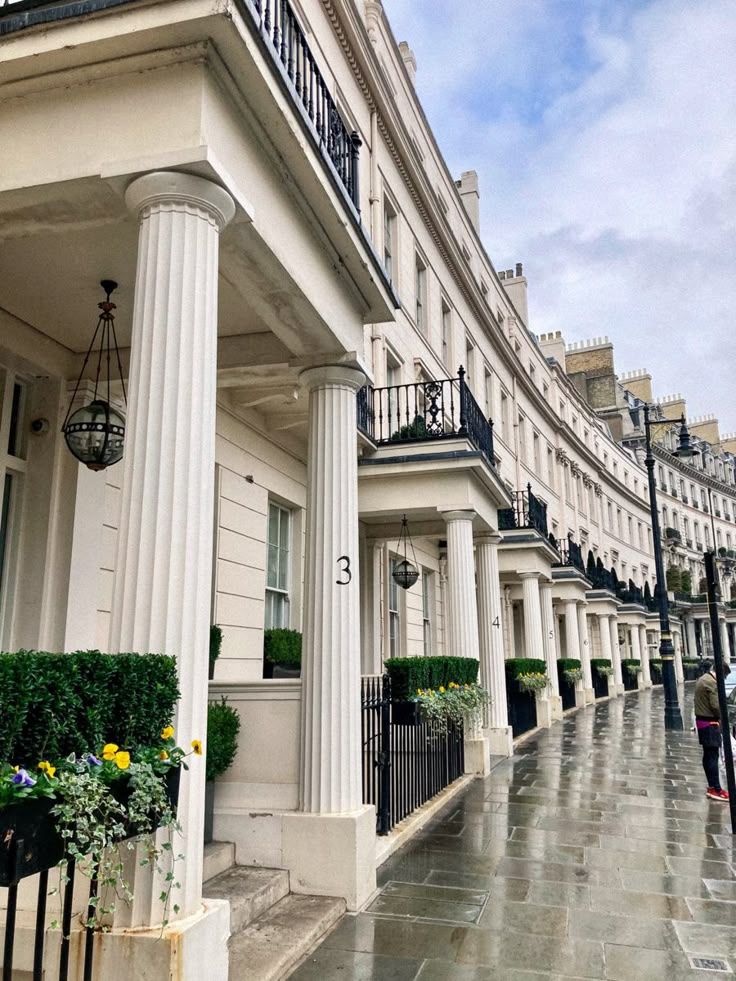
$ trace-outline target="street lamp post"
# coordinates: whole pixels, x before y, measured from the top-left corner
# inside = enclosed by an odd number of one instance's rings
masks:
[[[645,463],[648,475],[648,483],[657,587],[660,628],[660,645],[659,650],[662,663],[663,684],[665,696],[665,730],[683,730],[683,722],[677,692],[674,662],[674,648],[670,629],[667,590],[662,554],[657,502],[656,498],[655,459],[652,451],[651,434],[650,405],[645,403],[643,407],[646,449]],[[679,420],[656,419],[656,424],[681,422],[676,455],[682,457],[689,457],[699,452],[692,447],[684,416]]]

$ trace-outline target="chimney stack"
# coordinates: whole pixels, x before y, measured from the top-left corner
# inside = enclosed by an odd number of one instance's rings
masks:
[[[417,64],[415,55],[406,40],[399,43],[399,50],[408,74],[414,87],[416,83]]]
[[[472,170],[461,173],[461,179],[454,181],[459,192],[465,209],[476,232],[480,235],[480,221],[478,175],[476,171]]]

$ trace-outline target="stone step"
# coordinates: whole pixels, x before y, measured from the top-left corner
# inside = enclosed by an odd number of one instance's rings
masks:
[[[230,842],[212,842],[204,846],[203,879],[205,883],[226,871],[235,865],[235,844]]]
[[[235,866],[207,882],[204,892],[206,898],[228,900],[230,904],[230,921],[231,935],[237,934],[289,894],[289,876],[287,871],[260,868]]]
[[[341,899],[290,894],[243,930],[230,938],[229,981],[245,981],[250,978],[259,981],[282,981],[313,949],[320,940],[337,922],[345,912],[345,902]]]

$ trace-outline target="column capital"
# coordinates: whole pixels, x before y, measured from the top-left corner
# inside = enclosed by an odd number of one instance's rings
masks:
[[[534,571],[527,571],[519,573],[519,577],[521,581],[532,579],[538,580],[542,578],[544,574],[540,572]]]
[[[502,536],[497,532],[483,532],[474,536],[474,543],[479,546],[484,545],[498,545],[502,540]]]
[[[464,509],[455,509],[457,510],[439,511],[447,524],[454,521],[473,521],[476,516],[476,511],[472,509],[462,510]]]
[[[575,601],[577,606],[584,609],[588,607],[588,601],[584,600],[578,600],[576,601]]]
[[[235,205],[231,196],[225,189],[206,179],[179,172],[155,171],[138,178],[129,185],[125,193],[126,207],[140,215],[148,207],[160,204],[184,204],[205,209],[215,221],[220,231],[232,220],[235,214]]]
[[[351,367],[335,364],[305,368],[299,375],[299,379],[310,392],[317,389],[341,387],[348,388],[356,392],[367,382],[363,372]]]

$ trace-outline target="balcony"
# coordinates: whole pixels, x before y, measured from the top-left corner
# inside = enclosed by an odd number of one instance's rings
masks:
[[[678,496],[678,492],[676,488],[674,487],[670,487],[670,494],[675,498],[679,497]]]
[[[695,543],[695,547],[697,551],[702,552],[703,550],[703,546],[702,542],[698,541]]]
[[[676,529],[671,527],[667,527],[664,531],[664,538],[666,542],[671,543],[675,543],[679,544],[682,540],[680,531]]]
[[[376,445],[398,445],[445,440],[465,436],[480,453],[489,466],[495,470],[496,460],[494,453],[492,421],[485,418],[465,380],[465,370],[460,366],[457,377],[381,388],[363,387],[357,394],[357,409],[358,429]]]
[[[689,498],[684,493],[681,495],[681,499],[683,503],[688,504],[689,502]]]
[[[580,545],[568,538],[565,543],[559,544],[558,549],[560,556],[560,561],[554,565],[557,567],[573,567],[585,575],[585,565],[583,560],[582,549]]]
[[[693,498],[692,505],[695,509],[699,509],[699,503],[694,499]]]
[[[546,539],[549,539],[547,520],[547,506],[534,495],[529,483],[526,490],[513,492],[514,503],[512,507],[498,510],[498,522],[499,530],[531,529],[536,531]],[[557,548],[557,543],[550,540],[553,547]]]
[[[715,510],[714,508],[714,515],[719,518],[722,516],[720,510],[716,508]]]

